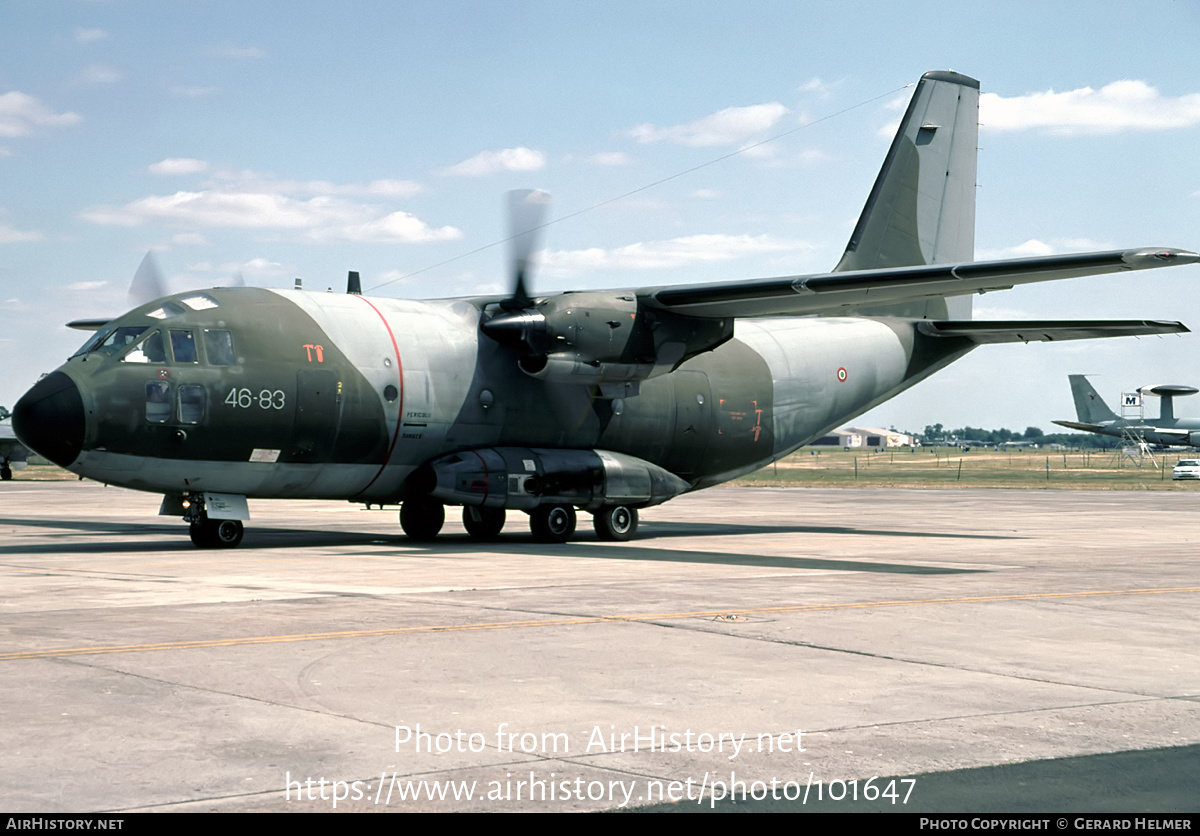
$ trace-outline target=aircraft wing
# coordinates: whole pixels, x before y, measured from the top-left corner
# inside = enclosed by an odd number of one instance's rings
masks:
[[[709,318],[815,315],[837,315],[839,309],[932,297],[943,297],[1006,289],[1020,284],[1200,262],[1200,254],[1175,248],[1142,248],[1091,253],[851,271],[729,282],[638,289],[637,294],[643,305],[691,316]]]
[[[1135,336],[1177,333],[1186,333],[1190,330],[1180,322],[1147,320],[1016,321],[965,320],[961,321],[922,321],[916,326],[924,335],[936,337],[964,337],[977,344],[988,344],[1012,342],[1055,341],[1123,336]]]

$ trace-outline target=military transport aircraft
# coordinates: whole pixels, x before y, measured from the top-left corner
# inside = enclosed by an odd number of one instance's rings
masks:
[[[28,451],[17,439],[13,430],[9,425],[0,423],[0,479],[7,481],[12,479],[14,469],[21,469],[26,466]],[[0,405],[0,422],[7,420],[10,416],[10,411]]]
[[[1058,426],[1116,437],[1132,437],[1150,444],[1166,447],[1200,447],[1200,419],[1176,418],[1174,412],[1174,398],[1196,394],[1200,389],[1182,385],[1161,385],[1140,387],[1132,397],[1138,398],[1149,395],[1162,398],[1159,418],[1121,417],[1106,405],[1084,375],[1068,375],[1079,421],[1054,421]]]
[[[198,547],[231,547],[241,541],[248,497],[343,499],[365,504],[401,503],[400,524],[411,538],[432,539],[443,526],[446,505],[462,506],[465,529],[477,539],[497,536],[509,511],[527,511],[536,540],[565,542],[576,529],[576,508],[592,513],[598,536],[611,541],[633,537],[640,509],[756,470],[915,384],[981,344],[1185,332],[1182,323],[1155,321],[972,321],[970,295],[1024,283],[1194,263],[1197,253],[1162,247],[979,262],[973,260],[979,82],[954,72],[936,71],[920,79],[843,256],[833,273],[697,285],[535,295],[526,284],[541,192],[516,193],[513,284],[509,295],[428,301],[369,298],[356,292],[356,273],[347,294],[227,287],[177,294],[145,304],[104,325],[64,365],[38,382],[15,406],[15,430],[31,448],[73,472],[102,482],[164,494],[161,513],[182,515]]]

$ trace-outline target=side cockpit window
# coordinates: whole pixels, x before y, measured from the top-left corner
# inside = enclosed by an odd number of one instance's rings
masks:
[[[231,332],[222,330],[204,330],[204,336],[205,348],[209,365],[219,365],[223,366],[236,365],[237,361],[234,351]]]
[[[172,351],[176,363],[198,363],[197,349],[192,330],[171,329],[169,333]]]
[[[124,326],[105,331],[99,332],[90,340],[73,356],[77,356],[94,352],[106,356],[114,356],[131,344],[148,328],[144,325],[137,326]]]
[[[140,363],[153,363],[158,364],[167,362],[166,355],[161,332],[155,331],[130,350],[123,359],[123,362]]]

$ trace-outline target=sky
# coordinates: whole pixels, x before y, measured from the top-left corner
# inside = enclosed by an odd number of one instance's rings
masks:
[[[915,82],[925,70],[952,69],[982,81],[975,254],[990,258],[1153,246],[1200,248],[1200,59],[1191,42],[1200,22],[1195,0],[1071,3],[618,1],[589,3],[433,0],[260,3],[219,0],[2,0],[0,12],[0,403],[8,406],[89,336],[63,327],[71,319],[118,315],[140,258],[153,251],[173,291],[224,284],[240,274],[249,285],[344,290],[346,271],[358,270],[369,295],[428,298],[503,292],[508,287],[505,192],[524,187],[553,195],[534,291],[650,286],[824,272],[838,262]],[[984,347],[853,423],[916,430],[930,425],[1052,429],[1052,419],[1075,419],[1066,375],[1085,372],[1107,400],[1147,383],[1200,384],[1200,336],[1192,335]],[[1200,331],[1200,265],[1141,273],[1057,282],[975,297],[975,318],[1119,318],[1179,320]],[[1200,415],[1199,398],[1177,404],[1181,415]]]

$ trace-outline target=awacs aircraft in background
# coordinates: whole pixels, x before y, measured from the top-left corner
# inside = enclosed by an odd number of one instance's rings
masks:
[[[26,466],[28,451],[17,439],[11,426],[0,423],[0,479],[7,481],[12,479],[14,469],[21,469]],[[0,405],[0,422],[4,421],[10,417],[10,411]]]
[[[1181,385],[1162,385],[1141,387],[1137,392],[1124,396],[1136,399],[1139,413],[1142,397],[1151,396],[1162,398],[1159,418],[1144,418],[1140,414],[1135,417],[1130,415],[1131,410],[1123,409],[1126,417],[1119,416],[1106,405],[1084,375],[1068,375],[1079,421],[1053,421],[1058,425],[1072,429],[1117,437],[1134,437],[1147,443],[1164,447],[1177,446],[1200,447],[1200,419],[1176,418],[1174,411],[1174,398],[1196,394],[1200,389]]]
[[[930,72],[920,80],[843,256],[832,273],[709,284],[536,295],[526,282],[543,193],[514,193],[512,291],[507,295],[428,301],[369,298],[352,291],[346,295],[230,287],[178,294],[143,305],[104,325],[65,364],[35,385],[15,406],[15,428],[31,448],[73,472],[103,482],[164,494],[162,513],[182,515],[198,547],[235,546],[242,537],[248,497],[343,499],[368,505],[401,502],[400,524],[411,537],[430,540],[443,526],[445,505],[462,506],[464,526],[474,538],[495,538],[510,510],[527,512],[536,539],[562,542],[574,534],[577,508],[591,513],[600,538],[626,541],[636,532],[639,509],[752,472],[910,387],[981,344],[1185,332],[1181,323],[1156,321],[972,321],[970,295],[1025,283],[1195,263],[1200,255],[1166,246],[975,263],[974,241],[978,82],[955,72]]]

